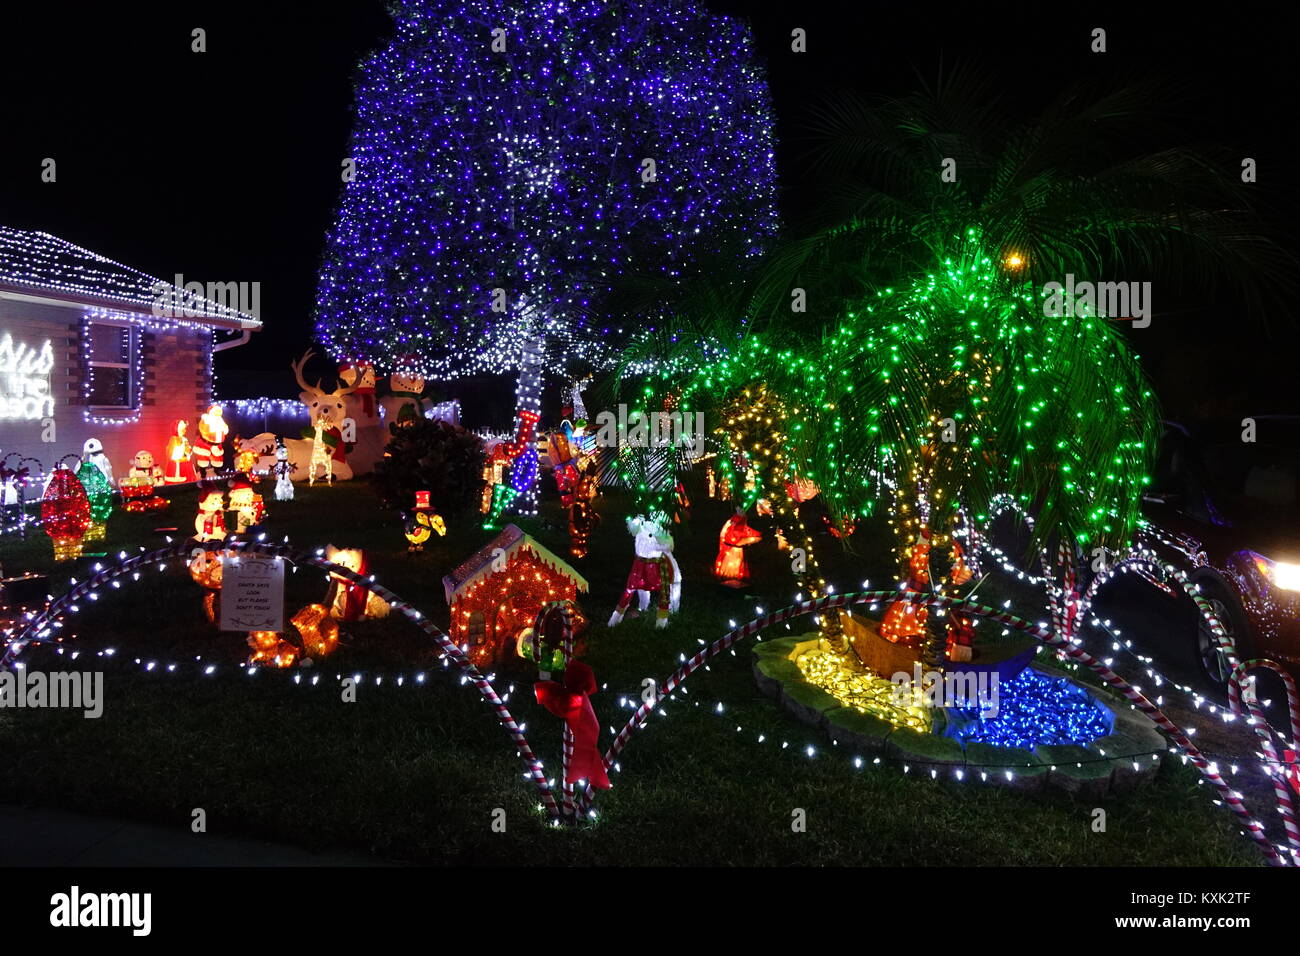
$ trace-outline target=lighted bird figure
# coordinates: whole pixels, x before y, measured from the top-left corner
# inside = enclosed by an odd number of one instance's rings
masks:
[[[83,443],[83,451],[82,455],[83,461],[91,463],[98,467],[104,475],[110,487],[116,487],[116,481],[111,462],[104,452],[102,443],[99,439],[91,437]]]
[[[744,511],[738,507],[735,513],[722,527],[719,537],[719,548],[714,567],[714,574],[724,585],[735,588],[745,587],[750,581],[750,573],[744,550],[747,547],[761,540],[761,533],[749,525]]]
[[[408,543],[408,553],[418,553],[423,551],[425,544],[435,532],[440,536],[446,536],[446,526],[443,518],[434,511],[430,503],[430,491],[417,491],[415,507],[406,516],[404,530]]]

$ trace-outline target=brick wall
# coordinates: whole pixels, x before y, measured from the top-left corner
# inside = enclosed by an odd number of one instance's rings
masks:
[[[190,328],[141,329],[139,340],[143,363],[144,385],[138,422],[107,425],[85,421],[82,395],[86,371],[82,366],[81,328],[84,310],[0,298],[0,331],[36,347],[49,338],[56,358],[51,375],[51,393],[55,400],[55,442],[42,442],[43,424],[39,421],[0,421],[0,456],[13,451],[39,459],[49,469],[58,458],[69,453],[80,454],[84,441],[91,436],[101,440],[118,476],[125,474],[135,453],[142,448],[151,451],[160,463],[173,420],[183,418],[190,420],[192,434],[197,418],[209,402],[211,386],[207,365],[212,338],[210,330]],[[113,411],[99,410],[93,413],[103,419],[117,416]]]

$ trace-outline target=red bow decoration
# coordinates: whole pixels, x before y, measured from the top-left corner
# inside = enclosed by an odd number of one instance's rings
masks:
[[[1285,775],[1289,784],[1296,793],[1300,795],[1300,767],[1297,767],[1297,751],[1286,749],[1283,754],[1286,765]]]
[[[563,683],[555,681],[540,681],[534,685],[537,701],[551,713],[564,719],[573,738],[573,747],[565,780],[569,785],[584,780],[597,789],[609,789],[611,786],[597,742],[600,727],[588,696],[597,690],[594,673],[589,666],[575,659],[570,659],[565,669]]]

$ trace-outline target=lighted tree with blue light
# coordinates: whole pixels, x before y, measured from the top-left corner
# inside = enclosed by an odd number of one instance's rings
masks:
[[[369,360],[381,370],[405,359],[434,381],[490,371],[519,374],[518,409],[538,409],[537,373],[566,374],[580,364],[600,365],[614,356],[627,335],[648,316],[610,314],[609,297],[621,276],[649,277],[666,288],[728,261],[735,267],[762,254],[776,230],[774,144],[768,91],[745,24],[709,13],[691,0],[509,2],[505,0],[418,0],[393,5],[395,36],[359,66],[350,156],[356,164],[327,240],[317,297],[317,335],[334,357]]]

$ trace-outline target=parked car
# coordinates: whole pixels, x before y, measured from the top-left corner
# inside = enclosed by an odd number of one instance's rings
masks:
[[[1300,473],[1300,416],[1257,415],[1253,419],[1191,429],[1168,421],[1160,444],[1157,466],[1142,509],[1152,527],[1143,537],[1160,555],[1188,571],[1233,638],[1241,660],[1264,656],[1300,674],[1300,501],[1297,496]],[[1216,685],[1226,685],[1230,669],[1212,639],[1202,615],[1188,611],[1187,638],[1206,677]],[[1276,694],[1281,688],[1262,679],[1259,684]]]

